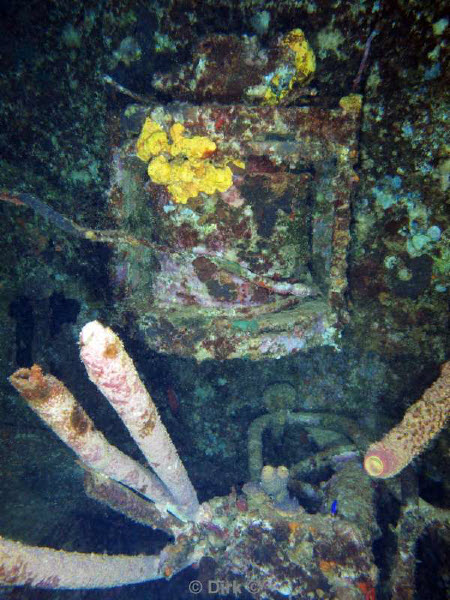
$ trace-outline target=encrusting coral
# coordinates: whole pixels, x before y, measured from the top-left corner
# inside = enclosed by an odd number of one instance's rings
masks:
[[[385,435],[382,440],[371,445],[365,454],[364,465],[365,469],[372,477],[385,478],[393,477],[401,471],[417,456],[422,452],[435,435],[442,430],[450,414],[450,360],[442,365],[440,376],[432,386],[426,390],[421,399],[412,405],[407,411],[401,423]]]

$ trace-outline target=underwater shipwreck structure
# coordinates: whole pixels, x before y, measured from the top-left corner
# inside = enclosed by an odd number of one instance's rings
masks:
[[[300,599],[317,592],[321,598],[362,599],[375,598],[377,571],[372,552],[372,542],[378,533],[370,478],[362,468],[358,453],[337,453],[335,473],[329,483],[331,498],[340,488],[349,495],[340,514],[308,514],[288,492],[289,469],[264,466],[257,480],[244,484],[242,492],[200,503],[186,471],[149,395],[122,343],[112,330],[95,321],[83,326],[80,337],[80,354],[88,375],[119,415],[147,461],[145,466],[133,460],[108,442],[66,387],[53,376],[44,374],[39,366],[19,369],[9,379],[32,408],[75,453],[86,470],[85,488],[88,495],[142,524],[165,531],[173,539],[158,555],[118,556],[78,553],[26,545],[0,537],[0,584],[58,589],[107,588],[172,576],[190,565],[199,565],[199,578],[191,583],[195,594],[214,583],[214,592],[239,594],[246,589],[256,598],[277,598],[279,594]],[[387,478],[400,472],[444,426],[450,411],[450,363],[446,363],[439,378],[407,412],[403,421],[378,443],[371,445],[366,454],[365,469],[371,476]],[[421,500],[410,498],[397,527],[398,551],[391,584],[396,599],[412,598],[414,590],[415,544],[425,527],[450,525],[449,511],[436,509]],[[261,431],[271,423],[255,424],[249,435],[249,462],[251,472],[261,459]],[[319,413],[299,416],[302,421],[331,428],[338,426]],[[286,412],[285,418],[296,420],[295,413]]]
[[[305,88],[315,71],[315,57],[301,30],[297,29],[275,39],[269,50],[259,48],[254,38],[218,35],[203,39],[193,53],[192,65],[184,65],[176,76],[154,76],[153,88],[172,98],[167,104],[143,99],[111,118],[111,180],[107,205],[110,230],[78,226],[30,193],[0,190],[0,199],[31,208],[68,234],[110,246],[109,272],[116,324],[133,327],[133,334],[155,352],[203,360],[278,358],[323,345],[339,346],[339,334],[350,319],[346,303],[348,246],[350,242],[351,196],[355,184],[362,97],[356,93],[333,100],[329,108]],[[255,598],[374,600],[377,584],[388,588],[396,600],[413,600],[415,587],[416,543],[426,529],[450,526],[450,512],[430,505],[413,492],[401,497],[402,510],[395,532],[397,547],[389,584],[381,582],[372,547],[379,535],[372,478],[408,480],[408,465],[446,424],[450,410],[450,363],[443,364],[441,376],[407,412],[403,421],[380,441],[372,445],[356,422],[334,414],[283,408],[255,418],[248,431],[249,482],[238,491],[200,503],[197,494],[152,401],[120,339],[97,321],[86,324],[80,335],[81,356],[89,376],[117,412],[145,458],[144,466],[110,444],[64,385],[36,365],[16,371],[9,380],[41,418],[75,452],[84,469],[86,494],[140,524],[166,532],[170,541],[157,555],[115,556],[57,550],[0,538],[0,584],[58,589],[107,588],[172,577],[192,565],[199,569],[191,591],[239,595],[248,591]],[[349,439],[348,447],[333,447],[289,468],[263,465],[263,433],[268,430],[279,435],[285,425],[313,426],[342,433]],[[332,477],[324,483],[317,512],[310,514],[294,496],[314,492],[302,480],[302,474],[325,465],[331,467]]]
[[[351,94],[329,109],[322,104],[295,106],[299,96],[310,100],[315,93],[305,87],[315,73],[315,55],[301,28],[274,38],[268,50],[253,36],[209,35],[193,49],[192,60],[171,76],[154,74],[153,88],[170,96],[173,102],[131,105],[113,126],[112,175],[108,203],[116,227],[160,245],[147,251],[143,247],[117,246],[111,265],[111,281],[121,312],[131,313],[142,338],[156,351],[204,360],[247,357],[253,359],[280,357],[321,345],[335,345],[348,316],[344,294],[347,287],[347,251],[350,238],[350,203],[354,184],[359,180],[354,170],[358,157],[357,135],[360,121],[361,95]]]
[[[114,303],[115,323],[132,323],[137,336],[156,352],[202,360],[244,358],[255,360],[277,358],[324,345],[339,346],[340,333],[350,319],[346,303],[348,246],[350,241],[351,197],[358,178],[354,168],[358,160],[358,143],[362,98],[358,93],[334,99],[330,108],[305,87],[315,72],[315,56],[302,31],[298,28],[274,39],[270,50],[262,48],[255,38],[220,35],[208,36],[193,52],[192,64],[185,65],[172,79],[154,77],[153,88],[171,96],[171,101],[164,104],[154,98],[134,104],[110,118],[110,185],[107,196],[108,231],[79,226],[30,194],[1,191],[0,199],[32,208],[68,234],[110,245],[109,280]],[[299,95],[309,102],[295,107]],[[119,86],[119,91],[135,95]]]
[[[139,214],[139,237],[153,239],[162,248],[119,245],[111,262],[111,282],[121,312],[132,313],[139,332],[153,350],[204,360],[246,357],[253,359],[272,358],[335,342],[348,317],[344,295],[347,285],[346,273],[352,187],[357,180],[353,167],[358,159],[356,134],[359,126],[359,110],[234,105],[230,106],[176,103],[163,107],[135,107],[128,109],[123,130],[140,127],[136,157],[136,137],[122,134],[123,142],[114,146],[109,207],[117,227],[136,235],[136,218]],[[186,197],[201,192],[201,197]]]
[[[347,253],[350,240],[351,195],[358,178],[354,170],[358,158],[357,141],[361,103],[359,96],[342,98],[340,108],[259,106],[173,103],[166,105],[131,105],[119,119],[112,119],[111,183],[108,195],[108,213],[112,228],[104,231],[81,226],[59,213],[31,193],[0,191],[0,200],[29,207],[69,235],[110,246],[109,277],[117,323],[132,323],[137,336],[156,352],[202,360],[244,358],[256,360],[282,357],[322,345],[339,346],[340,333],[349,320],[345,294],[347,287]]]

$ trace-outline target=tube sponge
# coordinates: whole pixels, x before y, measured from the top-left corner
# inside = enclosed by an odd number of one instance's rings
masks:
[[[289,498],[288,486],[289,470],[284,466],[280,466],[277,468],[267,465],[262,469],[261,476],[261,487],[275,502],[282,502]]]
[[[389,478],[397,474],[411,462],[416,456],[420,454],[435,435],[443,428],[450,413],[450,360],[442,365],[440,376],[432,386],[426,390],[422,398],[411,406],[407,411],[401,423],[391,430],[382,440],[371,445],[366,453],[364,461],[364,468],[372,477]]]

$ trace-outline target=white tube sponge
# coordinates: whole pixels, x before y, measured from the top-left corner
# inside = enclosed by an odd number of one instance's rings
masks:
[[[155,502],[160,510],[164,511],[174,506],[174,501],[167,489],[153,473],[109,443],[102,433],[96,429],[93,422],[63,383],[49,374],[45,375],[37,364],[29,369],[23,368],[16,371],[9,379],[11,383],[33,409],[49,426],[63,442],[67,444],[88,467],[128,486]]]
[[[93,321],[85,325],[80,333],[81,358],[85,365],[89,377],[108,400],[120,417],[150,465],[172,494],[178,507],[176,514],[185,520],[195,520],[199,507],[196,493],[165,427],[161,421],[155,405],[140,379],[132,360],[126,352],[121,341],[114,332],[97,321]]]
[[[0,586],[25,586],[52,589],[85,589],[108,588],[139,583],[162,578],[169,578],[201,559],[203,555],[203,547],[196,548],[195,543],[187,538],[179,538],[175,544],[169,544],[157,555],[134,555],[134,556],[71,552],[43,547],[31,546],[0,537]]]
[[[89,588],[106,588],[142,582],[160,578],[164,575],[160,571],[160,557],[148,555],[126,556],[122,555],[112,556],[101,554],[70,552],[26,545],[0,537],[0,585],[24,585],[51,589],[56,588],[78,589]]]

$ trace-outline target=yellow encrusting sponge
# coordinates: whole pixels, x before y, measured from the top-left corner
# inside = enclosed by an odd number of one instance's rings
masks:
[[[289,50],[291,58],[284,64],[280,64],[272,76],[264,95],[263,104],[270,105],[277,105],[284,100],[295,85],[303,86],[308,84],[313,77],[316,69],[316,60],[314,52],[308,42],[304,33],[301,29],[297,28],[287,33],[281,41],[281,46]]]
[[[442,365],[440,376],[432,386],[426,390],[422,398],[409,408],[400,424],[391,430],[382,440],[371,445],[366,453],[363,466],[369,475],[380,478],[388,478],[397,474],[422,452],[434,436],[443,428],[450,413],[450,360]]]
[[[215,142],[204,136],[198,136],[186,137],[184,124],[176,122],[170,128],[171,143],[168,136],[159,124],[147,117],[136,144],[137,157],[146,162],[150,161],[148,167],[148,175],[154,183],[166,185],[169,192],[176,203],[186,203],[189,198],[194,198],[201,192],[212,194],[217,191],[223,192],[232,186],[233,182],[232,170],[226,164],[233,159],[229,158],[223,159],[221,163],[216,164],[209,160],[216,150]]]

